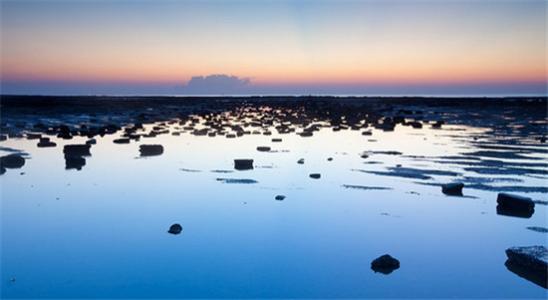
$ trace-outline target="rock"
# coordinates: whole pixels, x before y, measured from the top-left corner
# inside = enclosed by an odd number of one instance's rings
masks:
[[[282,142],[282,139],[280,138],[272,138],[272,140],[270,141],[275,142]]]
[[[234,168],[237,170],[249,170],[253,169],[253,159],[234,159]]]
[[[92,145],[82,144],[72,144],[68,145],[65,145],[63,149],[63,153],[67,156],[91,156],[90,150],[91,146]]]
[[[385,274],[389,274],[400,267],[400,263],[398,260],[387,254],[386,254],[377,258],[371,262],[371,269],[375,272],[379,272]]]
[[[8,136],[7,138],[7,135],[3,134],[0,134],[0,141],[4,141],[7,140]]]
[[[96,139],[92,139],[94,138],[87,140],[86,143],[88,145],[93,145],[97,143]]]
[[[0,165],[0,175],[1,175],[5,174],[6,170],[3,166]]]
[[[548,268],[548,249],[544,246],[527,246],[525,247],[513,247],[509,248],[505,251],[508,258],[505,264],[508,269],[516,274],[533,282],[545,288],[548,286],[547,280]]]
[[[49,141],[51,140],[47,137],[43,137],[45,138],[40,138],[39,143],[38,141],[37,147],[43,148],[44,147],[55,147],[56,145],[56,143]]]
[[[258,151],[263,152],[267,152],[271,150],[271,148],[267,146],[258,146],[257,149]]]
[[[153,144],[151,145],[140,145],[139,149],[141,157],[142,156],[153,156],[160,155],[163,153],[164,149],[162,145],[157,145]]]
[[[130,139],[128,138],[117,138],[119,139],[114,139],[113,142],[117,144],[128,144],[130,143]]]
[[[176,224],[171,225],[168,231],[168,233],[176,235],[181,233],[182,231],[182,227],[181,225],[176,223]]]
[[[443,184],[442,187],[442,193],[447,194],[445,195],[459,196],[463,196],[462,190],[464,186],[464,184],[462,183],[450,183],[446,184]]]
[[[276,195],[275,198],[275,200],[279,201],[283,201],[286,197],[287,196],[281,195]]]
[[[331,157],[327,158],[327,161],[332,161],[333,159],[334,158]]]
[[[548,233],[548,228],[536,226],[530,226],[525,228],[527,228],[527,229],[538,232],[543,233]]]
[[[25,158],[19,154],[11,154],[4,156],[0,157],[0,165],[2,168],[11,169],[17,169],[23,167],[25,163]]]
[[[497,199],[497,214],[528,218],[532,216],[534,212],[534,208],[535,204],[531,198],[505,193],[499,193]]]
[[[315,179],[319,179],[321,176],[321,174],[317,173],[312,173],[308,176],[311,178]]]
[[[373,133],[369,130],[365,131],[364,132],[363,130],[362,135],[367,136],[371,136],[372,134]]]
[[[302,158],[298,160],[297,163],[300,164],[304,164],[304,160],[305,162],[304,158]]]
[[[42,135],[38,133],[27,133],[26,136],[28,140],[32,140],[39,139],[43,136]]]

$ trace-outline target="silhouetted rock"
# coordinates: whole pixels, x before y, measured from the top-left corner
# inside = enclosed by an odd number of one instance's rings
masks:
[[[4,141],[7,140],[8,137],[6,136],[8,135],[0,134],[0,141]]]
[[[287,197],[283,195],[276,195],[275,198],[275,200],[282,201]]]
[[[371,262],[371,269],[375,272],[379,272],[385,274],[389,274],[400,267],[400,263],[398,260],[387,254],[386,254],[377,258]]]
[[[531,198],[505,193],[499,193],[497,199],[497,213],[499,214],[515,216],[520,217],[530,217],[534,212],[534,208],[535,204]]]
[[[304,164],[305,161],[304,158],[302,158],[298,160],[297,163],[300,164]]]
[[[114,139],[113,142],[117,144],[128,144],[130,143],[130,139],[128,138],[117,138],[119,139]]]
[[[182,227],[181,225],[176,223],[176,224],[171,225],[168,231],[168,233],[173,234],[179,234],[181,233],[183,228]]]
[[[327,161],[332,161],[333,159],[334,158],[331,157],[327,158]]]
[[[462,183],[450,183],[446,184],[443,184],[442,187],[442,193],[453,196],[463,196],[462,189],[464,188],[464,184]]]
[[[4,156],[0,157],[0,166],[7,169],[17,169],[23,167],[25,163],[25,158],[19,154],[11,154]]]
[[[267,146],[258,146],[257,149],[258,151],[263,152],[267,152],[271,150],[271,148]]]
[[[235,159],[234,162],[234,168],[237,170],[248,170],[253,169],[253,159]]]
[[[49,138],[41,138],[39,142],[37,143],[37,147],[41,148],[48,147],[56,147],[56,143],[49,140]]]
[[[96,139],[92,139],[94,138],[87,140],[86,143],[88,145],[93,145],[97,143]]]
[[[83,144],[72,144],[68,145],[65,145],[63,149],[63,153],[67,156],[91,156],[90,149],[91,149],[91,145]]]
[[[140,145],[139,149],[141,157],[142,156],[153,156],[160,155],[163,153],[164,149],[162,145]]]
[[[547,289],[548,259],[548,249],[544,246],[540,246],[512,247],[505,251],[508,258],[506,265],[508,269],[522,277],[523,277]]]
[[[42,135],[38,133],[27,133],[26,136],[28,140],[32,140],[39,139],[43,136]]]
[[[0,164],[0,175],[2,175],[6,173],[6,169],[2,166]]]
[[[321,174],[319,173],[312,173],[308,176],[311,178],[315,179],[319,179],[321,176]]]
[[[527,229],[538,232],[543,233],[548,233],[548,228],[536,226],[530,226],[525,228],[527,228]]]
[[[365,131],[364,132],[363,130],[362,135],[367,136],[371,136],[372,135],[372,131],[368,130]]]
[[[282,139],[280,138],[272,138],[272,140],[270,141],[275,142],[282,142]]]

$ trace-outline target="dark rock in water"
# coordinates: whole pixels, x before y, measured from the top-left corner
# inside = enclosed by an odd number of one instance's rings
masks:
[[[162,145],[140,145],[139,149],[141,157],[142,156],[153,156],[160,155],[163,153],[164,149]]]
[[[83,144],[73,144],[69,145],[65,145],[63,149],[63,153],[67,156],[91,156],[90,150],[91,146],[92,145]]]
[[[38,143],[37,146],[38,147],[42,148],[45,147],[55,147],[56,145],[56,143],[50,141],[50,138],[46,137],[42,138],[40,138]]]
[[[372,134],[373,133],[369,130],[365,131],[364,132],[363,130],[362,135],[367,136],[371,136]]]
[[[65,169],[68,170],[72,169],[81,170],[84,165],[85,167],[86,162],[85,158],[81,156],[75,156],[65,155]]]
[[[3,175],[6,171],[6,169],[2,166],[0,164],[0,175]]]
[[[176,223],[176,224],[171,225],[168,231],[168,233],[176,235],[181,233],[183,228],[182,227],[181,225]]]
[[[512,215],[512,214],[528,216],[530,217],[534,212],[534,208],[535,204],[531,198],[505,193],[499,193],[497,199],[498,206],[497,207],[497,214],[501,210],[503,214]]]
[[[415,121],[407,123],[413,127],[411,128],[420,129],[423,127],[422,123],[417,121]]]
[[[332,161],[333,159],[334,158],[331,157],[327,158],[327,161]]]
[[[282,139],[280,138],[272,138],[272,140],[270,141],[275,142],[282,142]]]
[[[302,137],[309,137],[313,136],[313,132],[311,131],[304,131],[298,134]]]
[[[263,152],[267,152],[271,150],[271,148],[267,146],[258,146],[257,149],[258,151]]]
[[[43,136],[42,135],[37,133],[27,133],[26,136],[28,140],[32,140],[39,139]]]
[[[234,168],[237,170],[249,170],[253,169],[253,159],[235,159],[234,162]]]
[[[442,193],[453,196],[463,196],[462,190],[464,186],[464,184],[462,183],[450,183],[446,184],[443,184],[442,187]]]
[[[231,178],[218,178],[215,180],[228,184],[255,184],[259,182],[253,179],[249,179]]]
[[[387,254],[386,254],[377,258],[371,262],[371,269],[376,272],[379,272],[385,274],[389,274],[400,267],[400,263],[398,260]]]
[[[13,169],[17,169],[23,167],[25,163],[25,158],[19,154],[11,154],[4,156],[0,157],[0,165],[2,168]]]
[[[545,288],[548,286],[547,280],[548,268],[548,249],[544,246],[528,246],[526,247],[511,247],[506,250],[506,254],[508,258],[506,265],[509,270]]]
[[[226,134],[226,136],[224,137],[229,138],[236,138],[236,135],[234,134]]]
[[[113,142],[117,144],[128,144],[130,143],[130,139],[128,138],[117,138],[119,139],[114,139]]]
[[[7,135],[1,134],[0,137],[0,141],[4,141],[7,140]]]
[[[530,226],[525,228],[527,228],[527,229],[538,232],[543,233],[548,233],[548,228],[535,226]]]
[[[319,179],[321,176],[321,174],[317,173],[312,173],[308,176],[311,178],[315,179]]]
[[[275,200],[282,201],[287,197],[283,195],[276,195],[275,198]]]
[[[304,160],[305,162],[304,158],[302,158],[298,160],[297,163],[300,164],[304,164]]]
[[[86,141],[87,146],[88,145],[92,145],[97,143],[96,139],[90,139]]]

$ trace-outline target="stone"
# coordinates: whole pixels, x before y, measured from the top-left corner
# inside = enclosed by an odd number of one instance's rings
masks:
[[[321,174],[319,173],[312,173],[308,176],[311,178],[315,179],[319,179],[321,176]]]
[[[234,168],[237,170],[249,170],[253,169],[253,159],[234,159]]]
[[[114,139],[113,142],[117,144],[128,144],[130,143],[130,139],[128,138],[117,138],[119,139]]]
[[[272,138],[272,140],[270,141],[275,142],[282,142],[282,139],[280,138]]]
[[[536,284],[545,288],[548,288],[547,273],[548,275],[548,250],[545,246],[539,245],[534,246],[516,247],[507,248],[505,252],[508,258],[505,264],[508,269],[518,275]]]
[[[263,152],[267,152],[271,150],[271,148],[267,146],[258,146],[257,149],[257,151]]]
[[[279,201],[283,201],[286,197],[287,196],[281,195],[276,195],[275,198],[275,200]]]
[[[181,233],[183,228],[182,227],[180,224],[174,223],[176,224],[171,225],[168,231],[168,233],[176,235]]]
[[[462,190],[464,188],[464,184],[462,183],[449,183],[447,184],[443,184],[442,187],[442,193],[453,196],[461,196],[463,195]]]
[[[305,161],[304,158],[302,158],[298,160],[297,163],[300,164],[304,164]]]
[[[91,156],[90,150],[91,146],[92,145],[82,144],[72,144],[68,145],[65,145],[63,149],[63,153],[67,156]]]
[[[533,202],[531,198],[521,196],[512,194],[504,193],[499,193],[497,197],[497,201],[498,205],[510,210],[523,211],[529,211],[534,210],[535,203]]]
[[[139,149],[141,157],[142,156],[155,156],[163,154],[164,149],[162,145],[150,144],[152,145],[140,145]]]
[[[386,254],[377,258],[371,262],[371,269],[376,273],[378,272],[386,275],[392,273],[392,272],[400,267],[400,263],[398,260],[387,254]]]
[[[2,168],[11,169],[17,169],[23,167],[25,163],[25,158],[19,154],[11,154],[0,157],[0,165]]]

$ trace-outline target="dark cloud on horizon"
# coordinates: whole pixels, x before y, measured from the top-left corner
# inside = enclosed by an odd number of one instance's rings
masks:
[[[223,94],[244,94],[249,91],[251,80],[248,78],[242,78],[233,75],[219,74],[211,74],[213,75],[201,76],[193,76],[183,88],[183,92],[186,94],[208,94],[212,95]]]

